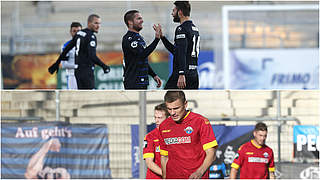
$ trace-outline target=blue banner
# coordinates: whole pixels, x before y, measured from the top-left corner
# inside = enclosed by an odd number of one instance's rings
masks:
[[[30,178],[34,179],[41,178],[61,178],[84,179],[111,178],[111,174],[109,162],[109,154],[108,129],[106,125],[82,124],[69,124],[58,122],[43,122],[39,123],[2,123],[1,132],[1,178],[8,178],[21,179]]]
[[[320,141],[319,130],[320,130],[319,126],[310,126],[296,125],[298,126],[294,126],[293,130],[294,142],[294,157],[297,158],[306,158],[319,159]]]

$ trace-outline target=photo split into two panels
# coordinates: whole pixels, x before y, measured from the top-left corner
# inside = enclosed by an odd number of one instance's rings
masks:
[[[264,152],[260,157],[256,157],[254,152],[246,152],[248,162],[268,164],[267,173],[273,172],[277,179],[316,179],[320,177],[319,160],[320,95],[319,84],[319,5],[317,1],[273,1],[267,2],[245,1],[191,1],[191,19],[200,35],[192,40],[191,55],[197,59],[195,63],[188,66],[189,70],[198,72],[199,90],[184,90],[187,102],[184,106],[174,107],[166,104],[164,98],[169,78],[177,72],[174,54],[164,44],[162,37],[155,49],[148,57],[147,61],[162,83],[160,87],[152,76],[140,78],[138,83],[143,85],[143,91],[127,91],[124,84],[127,76],[123,44],[123,37],[129,30],[124,21],[124,14],[133,8],[139,10],[143,20],[140,39],[128,44],[134,50],[140,42],[143,48],[150,46],[157,35],[152,24],[161,24],[163,35],[172,43],[183,38],[181,34],[175,34],[179,24],[173,21],[174,1],[79,1],[1,1],[1,158],[1,178],[28,179],[41,178],[88,179],[151,178],[146,159],[151,157],[154,161],[160,153],[160,139],[155,139],[151,149],[146,135],[156,129],[160,123],[158,119],[162,114],[155,110],[163,103],[166,110],[171,111],[167,115],[173,120],[180,115],[174,115],[175,109],[187,110],[184,119],[198,114],[204,117],[205,123],[214,132],[215,142],[202,142],[206,138],[200,137],[200,143],[204,143],[204,147],[217,143],[215,154],[216,160],[208,167],[206,176],[211,179],[229,178],[233,167],[237,167],[240,146],[255,139],[254,133],[255,125],[261,122],[265,123],[268,129],[265,143],[273,150],[274,166],[269,166],[271,154]],[[88,46],[96,48],[96,55],[103,62],[88,71],[75,62],[72,67],[67,65],[65,59],[55,65],[62,50],[66,48],[71,41],[72,31],[79,27],[77,23],[94,31],[98,27],[89,25],[86,18],[93,13],[99,15],[101,22],[98,33],[94,33]],[[163,141],[168,145],[181,145],[195,142],[193,135],[199,132],[195,126],[189,125],[181,129],[183,134],[168,137]],[[88,91],[78,91],[74,89],[75,82],[71,78],[78,70],[90,80]],[[184,163],[181,167],[189,167],[198,162]],[[162,127],[160,129],[166,133],[172,130]],[[143,66],[136,72],[146,72]],[[171,173],[177,179],[178,174]],[[182,155],[189,155],[182,150]],[[49,67],[54,71],[51,75]],[[148,147],[151,151],[145,152]],[[241,176],[238,170],[237,177]]]
[[[165,91],[2,91],[1,97],[2,147],[2,178],[26,178],[26,174],[37,170],[30,167],[32,163],[43,163],[43,167],[53,170],[61,168],[72,178],[139,178],[140,156],[142,155],[143,141],[144,135],[156,127],[154,109],[158,105],[164,102]],[[216,167],[225,166],[225,175],[229,176],[231,165],[239,147],[253,138],[252,132],[257,122],[264,122],[268,127],[268,135],[265,143],[273,150],[277,177],[286,179],[295,178],[311,178],[316,176],[319,159],[319,151],[318,147],[320,114],[319,109],[320,91],[312,91],[280,90],[282,91],[185,91],[187,103],[187,110],[199,114],[208,119],[212,127],[219,146],[216,152],[216,159],[208,171],[210,176],[216,175]],[[36,155],[45,157],[43,162],[31,161]],[[142,138],[138,128],[142,129]],[[42,149],[49,146],[47,150]]]

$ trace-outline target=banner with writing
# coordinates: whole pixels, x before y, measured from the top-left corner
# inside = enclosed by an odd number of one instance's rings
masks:
[[[86,179],[111,178],[111,174],[109,162],[109,154],[108,129],[106,125],[92,124],[69,124],[58,122],[42,122],[38,123],[1,123],[1,178],[25,179],[26,178],[31,179],[43,178]]]
[[[320,128],[316,126],[299,125],[295,125],[293,129],[294,143],[294,157],[299,159],[299,157],[302,161],[308,158],[311,159],[319,159],[320,142],[320,138],[319,133]]]

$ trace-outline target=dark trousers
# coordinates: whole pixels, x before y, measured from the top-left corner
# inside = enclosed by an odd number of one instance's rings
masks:
[[[195,90],[199,89],[199,80],[198,76],[185,76],[186,78],[186,87],[183,89],[190,90]],[[178,77],[180,76],[175,75],[171,75],[169,79],[166,84],[165,88],[163,89],[180,89],[177,87]]]
[[[95,88],[95,86],[94,71],[92,67],[83,66],[79,66],[75,71],[75,75],[77,83],[78,89],[81,90],[91,90]]]
[[[141,84],[137,85],[139,84],[131,83],[124,81],[124,89],[127,90],[147,90],[147,85]]]

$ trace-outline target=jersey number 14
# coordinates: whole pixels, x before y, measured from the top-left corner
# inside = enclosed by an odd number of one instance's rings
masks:
[[[193,47],[191,55],[193,57],[198,58],[200,49],[200,36],[195,36],[194,34],[193,39]]]

